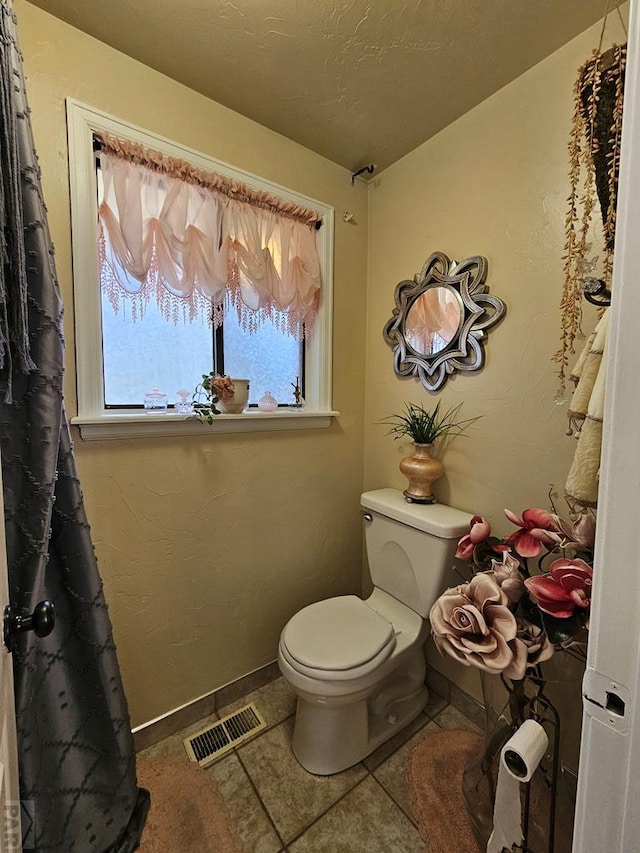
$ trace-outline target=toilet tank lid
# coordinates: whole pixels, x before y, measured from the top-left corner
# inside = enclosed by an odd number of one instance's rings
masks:
[[[361,495],[361,506],[368,509],[439,538],[448,539],[458,538],[468,532],[472,514],[438,503],[432,504],[421,504],[407,502],[401,491],[395,489],[388,488],[366,492]]]

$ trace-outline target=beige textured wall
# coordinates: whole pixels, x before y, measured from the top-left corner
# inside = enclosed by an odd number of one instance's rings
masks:
[[[409,442],[395,442],[377,422],[384,416],[400,411],[404,401],[449,405],[463,402],[462,416],[483,415],[464,438],[455,439],[442,455],[447,475],[433,488],[441,501],[488,518],[500,534],[513,529],[502,515],[504,506],[518,512],[530,506],[545,506],[551,484],[562,492],[574,446],[566,434],[566,409],[553,403],[558,384],[551,359],[559,341],[565,202],[568,192],[567,145],[572,109],[572,90],[577,70],[598,43],[599,28],[594,26],[384,172],[370,187],[369,228],[369,277],[364,487],[405,486],[397,464],[410,450]],[[479,373],[461,374],[449,380],[441,393],[429,395],[415,379],[396,379],[392,367],[392,351],[382,339],[382,328],[392,311],[395,284],[418,273],[429,254],[437,249],[458,260],[478,253],[489,258],[489,289],[508,304],[506,319],[488,335],[485,368]],[[429,646],[429,661],[471,693],[479,690],[478,672],[442,658]],[[623,40],[615,20],[609,32]],[[588,324],[596,311],[587,306]]]
[[[69,411],[75,412],[73,297],[64,99],[67,95],[336,207],[334,283],[334,406],[342,415],[328,430],[85,443],[76,436],[77,460],[110,611],[133,724],[140,724],[275,659],[280,628],[296,610],[315,599],[360,590],[362,547],[358,500],[362,485],[367,223],[367,199],[364,184],[352,188],[348,171],[155,72],[20,0],[15,2],[35,136],[66,312],[67,374],[65,386]],[[341,213],[347,208],[355,213],[356,224],[343,224]]]
[[[279,629],[291,614],[311,600],[360,589],[361,531],[356,504],[361,487],[404,486],[396,465],[410,447],[388,437],[377,422],[409,401],[463,403],[464,415],[484,415],[466,437],[454,441],[443,456],[448,472],[435,488],[441,501],[490,517],[499,533],[507,530],[501,509],[543,505],[551,483],[561,489],[571,459],[572,443],[565,436],[565,411],[552,404],[557,385],[550,358],[558,342],[563,223],[567,190],[566,147],[575,71],[598,41],[597,27],[582,35],[383,173],[371,184],[367,199],[363,184],[352,188],[346,170],[153,71],[20,0],[15,0],[34,128],[66,312],[68,408],[75,412],[73,297],[64,98],[70,96],[335,206],[336,213],[334,300],[334,406],[343,414],[328,431],[83,443],[76,435],[77,458],[134,725],[144,722],[275,659]],[[418,272],[427,256],[437,248],[458,259],[477,253],[489,257],[489,286],[509,305],[506,319],[488,338],[486,368],[479,374],[457,376],[435,397],[412,380],[397,380],[381,330],[391,313],[395,283]],[[477,673],[440,659],[430,650],[430,661],[469,691],[478,691]],[[357,225],[342,223],[342,210],[354,210]]]

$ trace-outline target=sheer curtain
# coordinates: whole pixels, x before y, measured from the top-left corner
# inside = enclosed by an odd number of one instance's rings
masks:
[[[215,323],[220,323],[225,309],[233,304],[243,325],[251,330],[265,316],[297,337],[312,326],[317,313],[322,283],[315,237],[319,214],[213,173],[205,172],[186,163],[143,148],[139,144],[101,134],[100,169],[102,190],[99,205],[99,258],[101,285],[116,309],[123,298],[131,299],[140,313],[149,299],[156,299],[166,317],[177,317],[181,312],[192,315],[205,304],[209,306]]]

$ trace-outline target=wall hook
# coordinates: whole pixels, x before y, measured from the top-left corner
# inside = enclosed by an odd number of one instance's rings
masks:
[[[580,289],[588,302],[599,307],[608,307],[611,303],[611,291],[607,288],[606,284],[603,280],[588,276],[584,278],[580,284]]]

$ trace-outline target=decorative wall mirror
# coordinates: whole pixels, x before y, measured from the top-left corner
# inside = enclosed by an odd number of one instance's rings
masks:
[[[498,298],[489,294],[485,283],[487,272],[487,259],[481,256],[475,256],[458,263],[449,259],[444,253],[434,252],[426,261],[420,273],[412,280],[401,281],[395,288],[395,307],[391,318],[385,325],[383,333],[385,339],[394,350],[394,371],[400,377],[416,375],[428,391],[436,391],[443,385],[449,375],[457,371],[473,371],[481,369],[484,362],[483,341],[487,333],[506,313],[506,305]]]

